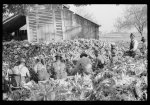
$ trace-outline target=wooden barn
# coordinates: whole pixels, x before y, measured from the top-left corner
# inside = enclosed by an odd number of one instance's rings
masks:
[[[24,14],[19,13],[3,21],[3,39],[5,40],[9,38],[9,39],[22,40],[27,40],[30,42],[34,42],[49,41],[53,40],[57,41],[62,40],[69,40],[79,38],[91,39],[89,38],[98,39],[99,37],[99,27],[101,26],[77,14],[75,14],[71,11],[66,6],[59,4],[42,4],[44,5],[38,4],[34,4],[34,5],[26,7],[25,6],[26,13]]]

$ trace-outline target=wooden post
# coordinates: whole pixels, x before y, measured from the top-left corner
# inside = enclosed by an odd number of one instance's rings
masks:
[[[63,15],[64,17],[63,13],[64,11],[63,10],[63,6],[61,10],[61,14],[62,26],[63,38],[64,41],[66,39],[65,30],[64,19]]]
[[[30,43],[31,41],[30,31],[29,24],[29,19],[28,18],[30,17],[26,16],[26,20],[27,30],[27,39]]]
[[[53,11],[52,9],[53,13],[53,18],[54,30],[54,40],[56,40],[56,28],[55,15],[55,9],[53,8],[52,7]]]
[[[39,38],[38,25],[38,5],[36,5],[36,32],[37,38],[37,42],[39,42]]]

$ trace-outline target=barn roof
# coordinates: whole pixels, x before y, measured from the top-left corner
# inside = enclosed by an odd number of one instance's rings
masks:
[[[74,14],[76,15],[89,21],[92,23],[93,23],[98,26],[100,26],[98,27],[102,26],[94,22],[93,21],[86,18],[76,13]],[[67,8],[67,9],[73,13],[75,13],[69,9],[70,8],[65,5],[62,6],[66,8]]]
[[[17,15],[14,15],[8,18],[3,21],[3,32],[9,32],[9,33],[13,32],[13,31],[18,29],[26,24],[26,17],[25,16],[20,14],[15,14]]]

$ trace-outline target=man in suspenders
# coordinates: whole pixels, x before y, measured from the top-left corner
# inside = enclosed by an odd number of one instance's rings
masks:
[[[23,59],[21,59],[19,67],[19,69],[21,77],[21,82],[22,84],[26,83],[26,77],[29,77],[30,79],[30,74],[28,69],[25,65],[25,60]]]

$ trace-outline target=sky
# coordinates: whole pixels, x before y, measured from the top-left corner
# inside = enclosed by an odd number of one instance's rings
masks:
[[[126,5],[121,5],[105,4],[91,4],[93,5],[89,5],[85,7],[88,12],[93,14],[93,15],[99,24],[102,25],[100,29],[98,29],[104,33],[107,32],[115,31],[115,29],[113,25],[115,22],[116,18],[122,16],[123,14],[124,8],[125,10]],[[70,5],[70,10],[74,11],[75,13],[77,7],[76,7],[72,5]]]

